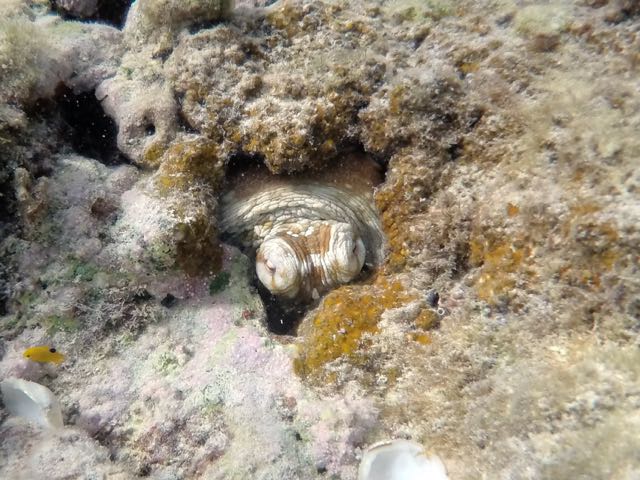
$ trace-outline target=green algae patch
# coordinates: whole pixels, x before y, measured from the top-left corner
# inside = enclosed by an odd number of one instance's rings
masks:
[[[429,330],[436,326],[439,322],[439,318],[437,314],[433,309],[429,308],[423,308],[420,312],[414,321],[416,327],[421,330]]]
[[[209,294],[214,295],[223,291],[229,286],[231,276],[230,272],[222,271],[212,277],[209,283]]]
[[[334,380],[335,374],[324,368],[338,359],[344,359],[356,367],[365,365],[368,360],[367,348],[371,343],[370,336],[377,334],[379,330],[378,325],[382,315],[388,309],[397,308],[413,300],[413,296],[407,293],[400,281],[391,281],[384,277],[380,277],[371,285],[355,285],[342,287],[328,294],[306,327],[301,327],[303,340],[300,346],[299,355],[294,362],[294,370],[300,377],[329,381]]]
[[[45,328],[48,335],[52,335],[59,332],[66,332],[68,333],[78,331],[81,326],[80,322],[76,319],[68,316],[53,315],[42,319],[41,322]]]
[[[231,0],[191,0],[187,1],[177,0],[139,0],[140,10],[148,23],[148,28],[152,29],[167,28],[178,29],[178,27],[197,21],[203,22],[217,20],[225,18],[229,16],[233,10],[234,2]],[[166,11],[171,11],[171,15],[167,19]]]
[[[280,5],[280,7],[272,10],[267,14],[266,19],[272,27],[285,32],[288,37],[292,37],[303,31],[302,20],[305,14],[301,6],[289,2],[285,2]]]
[[[17,315],[7,315],[0,317],[0,332],[3,336],[16,330],[20,331],[27,326],[25,318],[21,316]]]
[[[157,371],[165,375],[167,375],[172,372],[176,370],[180,365],[178,359],[174,353],[167,351],[160,354],[154,366]]]
[[[153,168],[157,168],[161,163],[162,158],[164,154],[167,150],[167,147],[164,142],[156,141],[148,146],[145,150],[143,156],[143,165],[147,167]]]
[[[89,282],[93,280],[94,276],[98,273],[98,269],[95,265],[88,263],[82,262],[78,262],[73,268],[71,274],[73,279],[77,281],[85,282]]]

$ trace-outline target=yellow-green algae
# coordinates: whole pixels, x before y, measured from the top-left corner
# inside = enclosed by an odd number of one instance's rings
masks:
[[[411,301],[415,300],[415,296],[407,292],[401,282],[380,275],[371,285],[356,285],[344,286],[329,293],[324,299],[318,309],[303,329],[303,339],[299,348],[299,355],[294,362],[295,373],[305,378],[331,381],[335,375],[324,368],[330,363],[341,358],[356,366],[364,366],[368,360],[367,346],[371,343],[369,336],[378,333],[378,324],[383,313],[388,309],[397,308]],[[425,338],[421,337],[416,340],[424,342]]]
[[[508,295],[516,285],[517,281],[525,277],[530,277],[534,275],[531,269],[526,268],[531,262],[531,246],[523,239],[495,238],[490,233],[482,234],[472,235],[469,245],[470,249],[470,256],[469,260],[471,265],[481,267],[475,283],[475,287],[478,297],[491,305],[496,305]]]
[[[382,224],[387,239],[388,255],[384,266],[390,271],[398,271],[404,267],[409,253],[407,230],[405,227],[406,223],[409,219],[410,212],[408,204],[402,201],[404,194],[404,184],[401,180],[392,185],[388,185],[376,192],[375,197],[376,206],[381,213]]]
[[[219,158],[217,144],[209,139],[199,137],[194,139],[176,142],[163,151],[161,146],[154,145],[148,156],[151,164],[160,153],[160,167],[156,179],[156,184],[161,193],[169,193],[176,190],[184,191],[195,187],[202,186],[213,188],[217,187],[224,174],[224,167]]]
[[[539,223],[531,220],[526,220],[514,230],[504,231],[498,228],[472,230],[469,242],[469,266],[478,268],[473,283],[477,297],[491,305],[508,304],[515,294],[517,285],[521,284],[527,289],[534,289],[548,274],[552,274],[560,281],[569,285],[593,291],[601,291],[603,276],[612,270],[620,257],[620,248],[617,244],[621,234],[612,222],[595,220],[593,216],[602,208],[589,201],[572,205],[563,221],[556,224],[551,217]],[[553,263],[553,270],[541,276],[544,261],[534,255],[535,248],[543,248],[552,235],[563,246],[571,245],[572,254],[559,263]],[[507,203],[505,207],[506,222],[516,221],[521,214],[518,205]]]
[[[215,202],[213,192],[219,185],[224,173],[223,164],[219,158],[216,144],[205,138],[197,138],[175,142],[163,151],[159,161],[160,166],[154,177],[156,188],[160,194],[174,200],[169,207],[180,220],[175,224],[172,238],[175,240],[175,265],[190,275],[209,274],[217,271],[221,266],[221,247],[214,222]],[[173,254],[174,250],[170,248],[161,252],[164,256]],[[165,258],[164,264],[172,264],[171,258]]]

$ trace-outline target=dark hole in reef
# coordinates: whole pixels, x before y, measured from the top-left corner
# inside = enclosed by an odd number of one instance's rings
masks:
[[[75,151],[82,155],[99,160],[104,164],[113,165],[122,163],[127,161],[117,148],[117,127],[115,123],[104,111],[93,91],[76,94],[66,86],[62,86],[57,89],[55,98],[64,124],[63,138],[71,144]]]
[[[500,26],[501,27],[506,27],[512,22],[514,15],[511,13],[507,13],[509,14],[501,15],[496,21],[496,25]]]
[[[132,0],[102,0],[98,2],[98,12],[93,20],[104,22],[119,27],[119,28],[123,26],[130,6],[133,2]]]
[[[7,278],[8,274],[9,273],[5,271],[4,267],[0,267],[0,316],[8,315],[9,291],[9,284]]]
[[[15,201],[16,203],[15,194],[15,190],[13,186],[13,176],[8,174],[5,178],[0,177],[0,198],[2,199],[0,202],[0,238],[5,238],[5,230],[9,228],[9,226],[15,218]]]
[[[151,475],[152,469],[150,465],[149,464],[145,464],[140,467],[138,474],[141,477],[148,477]]]
[[[13,183],[13,175],[0,176],[0,239],[7,238],[11,232],[15,231],[16,221],[17,220],[15,190]],[[0,317],[9,314],[10,287],[10,283],[9,279],[12,273],[8,259],[3,257],[0,251]],[[5,152],[0,148],[0,160]]]
[[[260,282],[256,277],[254,280],[254,285],[257,289],[262,300],[265,308],[267,319],[267,325],[269,332],[279,335],[295,335],[298,326],[310,305],[298,304],[284,302],[270,293]]]
[[[247,154],[243,152],[239,152],[229,157],[226,167],[225,179],[236,178],[243,175],[246,172],[255,167],[264,167],[264,162],[262,156]]]
[[[453,161],[458,159],[460,157],[463,152],[464,147],[463,145],[463,141],[462,139],[457,142],[448,146],[447,151],[449,157],[449,160]]]
[[[177,304],[178,300],[175,296],[170,293],[167,293],[165,297],[161,300],[160,304],[164,307],[167,308],[171,308]]]
[[[94,21],[109,24],[114,26],[120,28],[124,25],[128,11],[134,0],[98,0],[97,9],[91,16],[81,17],[74,14],[62,8],[60,0],[52,0],[52,9],[58,13],[62,18],[72,20],[77,20]]]

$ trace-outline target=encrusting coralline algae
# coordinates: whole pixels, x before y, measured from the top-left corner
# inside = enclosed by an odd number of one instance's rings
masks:
[[[56,14],[74,3],[12,0],[0,5],[0,375],[37,382],[49,388],[61,403],[64,428],[49,433],[0,409],[0,476],[66,478],[91,474],[113,478],[355,478],[364,451],[381,440],[410,439],[441,459],[450,478],[632,478],[640,474],[639,443],[638,263],[640,110],[637,40],[639,8],[630,0],[528,2],[450,1],[321,2],[281,1],[263,8],[253,2],[228,2],[151,0],[134,1],[122,26],[101,24],[101,19],[122,17],[125,10],[91,13],[84,22]],[[373,159],[386,169],[384,181],[371,190],[386,244],[385,258],[364,275],[312,298],[296,332],[280,336],[269,331],[264,302],[256,290],[251,254],[226,245],[219,220],[236,166],[264,164],[266,175],[306,175],[321,179],[353,151]],[[61,365],[30,363],[21,353],[36,345],[52,345],[66,354]],[[93,121],[115,129],[102,144],[91,139],[83,129]],[[85,118],[80,104],[90,95],[108,117]]]

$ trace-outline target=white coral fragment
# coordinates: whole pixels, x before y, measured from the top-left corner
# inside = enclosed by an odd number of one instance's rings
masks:
[[[358,480],[448,480],[445,468],[441,460],[436,456],[426,457],[424,447],[418,443],[406,440],[395,440],[375,445],[369,448],[365,453],[360,464],[358,475]]]
[[[15,378],[8,378],[0,382],[0,389],[2,393],[2,398],[6,409],[12,415],[22,417],[41,426],[51,428],[61,428],[63,425],[62,414],[60,405],[54,394],[46,387],[37,383]]]

